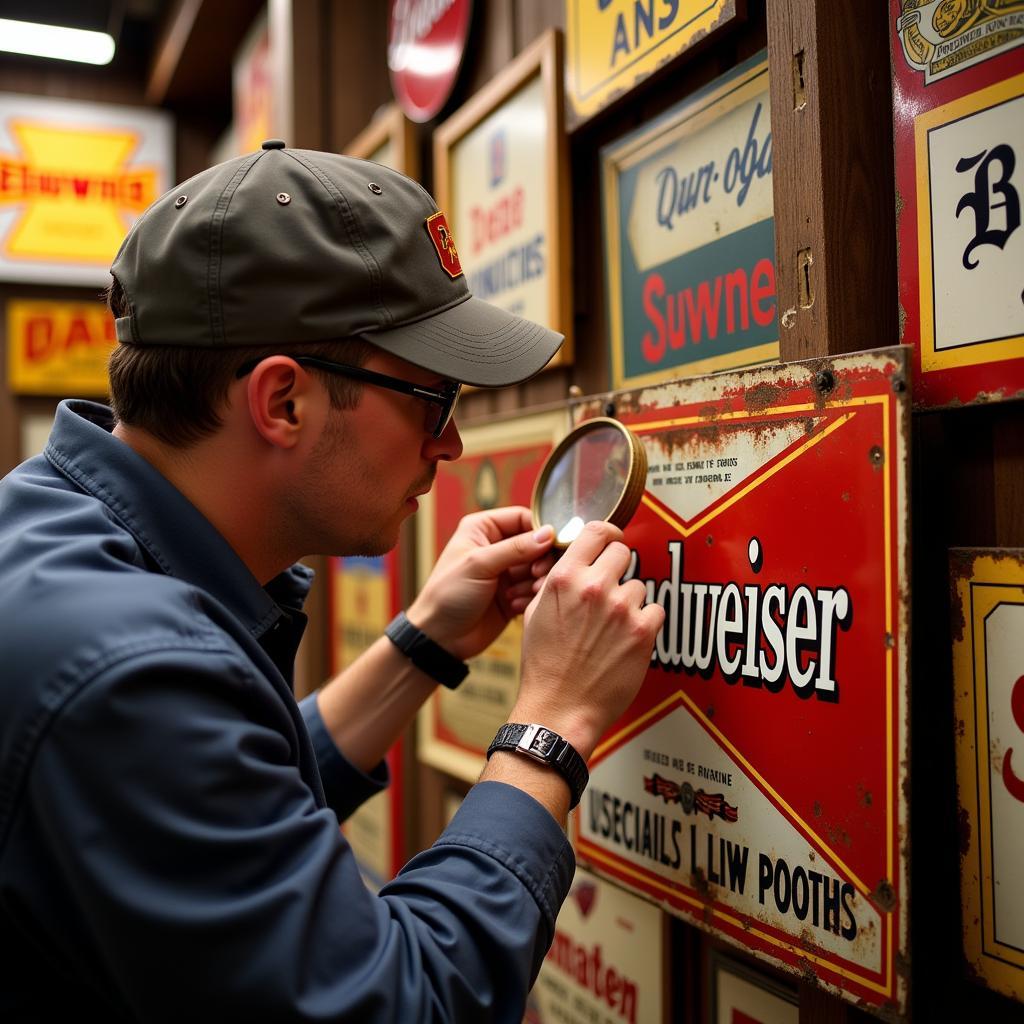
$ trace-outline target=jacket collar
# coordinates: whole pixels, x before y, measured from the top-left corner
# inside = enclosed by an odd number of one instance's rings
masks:
[[[163,573],[201,588],[227,607],[257,640],[288,610],[299,611],[312,583],[314,571],[298,563],[263,586],[203,514],[151,464],[112,434],[115,420],[109,407],[83,400],[61,401],[44,455],[63,474],[107,506]]]

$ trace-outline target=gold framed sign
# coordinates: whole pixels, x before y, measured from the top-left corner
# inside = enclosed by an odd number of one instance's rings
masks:
[[[977,981],[1024,1002],[1024,873],[1020,870],[1024,853],[1024,549],[951,549],[951,569],[957,777],[961,847],[961,897],[965,955]]]
[[[415,125],[408,119],[397,104],[391,103],[379,111],[368,126],[345,147],[344,154],[382,164],[418,180],[420,175],[420,164],[416,141]]]
[[[570,269],[571,242],[567,147],[564,126],[563,45],[561,33],[552,29],[542,36],[434,132],[435,192],[457,242],[462,266],[473,295],[564,334],[566,340],[548,366],[570,364],[572,357],[572,285]]]
[[[506,505],[529,506],[534,483],[546,458],[568,428],[568,410],[556,410],[461,429],[465,452],[457,463],[440,463],[433,490],[423,498],[416,520],[419,578],[421,586],[441,551],[465,514]],[[521,619],[515,619],[489,648],[470,661],[470,673],[457,690],[438,689],[421,711],[418,720],[418,757],[425,763],[473,784],[486,762],[486,748],[508,716],[518,691],[522,632]]]

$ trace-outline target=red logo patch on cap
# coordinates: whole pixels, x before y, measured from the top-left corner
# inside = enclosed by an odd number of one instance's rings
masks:
[[[447,223],[444,213],[439,211],[426,219],[425,226],[437,252],[442,267],[453,279],[459,277],[463,272],[453,237]]]

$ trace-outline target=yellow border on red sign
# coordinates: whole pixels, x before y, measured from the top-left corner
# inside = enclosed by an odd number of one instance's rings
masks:
[[[1024,357],[1024,334],[997,340],[978,342],[942,350],[936,349],[933,301],[933,284],[930,177],[928,155],[928,136],[930,131],[972,114],[1024,95],[1024,74],[1020,74],[919,115],[914,122],[916,183],[917,187],[919,306],[920,322],[920,358],[922,372],[990,363]]]

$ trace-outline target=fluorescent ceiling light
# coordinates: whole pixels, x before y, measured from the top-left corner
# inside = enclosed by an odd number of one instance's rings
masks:
[[[108,64],[113,58],[115,47],[113,38],[105,33],[19,21],[0,19],[0,50],[36,56],[101,65]]]

